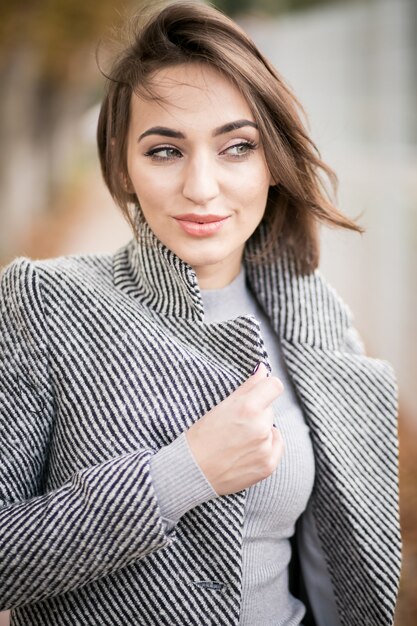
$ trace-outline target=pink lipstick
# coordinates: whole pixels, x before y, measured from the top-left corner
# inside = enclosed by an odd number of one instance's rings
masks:
[[[194,214],[190,213],[177,216],[175,218],[182,229],[187,233],[198,237],[202,237],[214,234],[220,230],[229,216],[223,216],[210,214],[202,215]]]

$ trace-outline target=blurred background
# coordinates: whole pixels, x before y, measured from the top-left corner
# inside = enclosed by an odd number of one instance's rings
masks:
[[[417,402],[415,397],[417,362],[417,4],[415,0],[226,0],[213,3],[238,21],[279,70],[300,99],[308,115],[311,134],[325,160],[339,174],[339,206],[367,229],[363,236],[324,229],[321,270],[349,304],[370,355],[389,360],[397,370],[400,398],[401,517],[404,540],[404,561],[396,626],[416,626],[417,617]],[[0,268],[21,254],[35,259],[84,252],[113,252],[132,236],[101,181],[95,145],[95,128],[104,81],[95,61],[97,43],[103,39],[105,51],[112,39],[110,27],[117,27],[140,2],[125,0],[1,0],[0,19]],[[6,614],[0,614],[0,626],[9,622]]]

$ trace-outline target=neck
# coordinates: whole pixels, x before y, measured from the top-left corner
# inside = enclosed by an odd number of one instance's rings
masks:
[[[223,288],[230,284],[239,274],[241,267],[243,250],[239,250],[239,252],[231,257],[229,257],[220,263],[211,265],[193,266],[198,282],[200,289],[204,290],[217,289]]]
[[[201,290],[210,290],[221,289],[229,285],[238,275],[240,270],[240,265],[239,268],[232,273],[227,273],[227,275],[222,274],[221,276],[215,275],[210,275],[206,273],[202,276],[196,269],[196,274],[198,281],[199,286]]]

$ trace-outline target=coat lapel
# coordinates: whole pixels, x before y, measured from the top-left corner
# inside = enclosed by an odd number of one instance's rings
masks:
[[[316,462],[316,480],[313,497],[313,508],[320,537],[333,582],[342,622],[349,625],[366,624],[391,624],[398,590],[401,546],[398,510],[397,390],[392,369],[388,363],[366,357],[360,349],[349,349],[351,313],[318,271],[306,277],[296,272],[296,263],[288,255],[268,265],[246,267],[251,287],[281,340],[284,357],[304,410],[305,416],[311,430]],[[264,245],[265,231],[259,229],[257,241],[250,241],[248,248]]]

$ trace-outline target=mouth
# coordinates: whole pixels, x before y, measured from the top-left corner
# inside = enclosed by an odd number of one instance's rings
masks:
[[[176,220],[190,222],[201,224],[212,223],[221,221],[226,219],[230,216],[225,216],[210,214],[206,215],[190,214],[185,214],[174,217]]]
[[[230,216],[209,215],[185,214],[184,215],[176,216],[175,219],[181,228],[189,235],[199,237],[204,237],[212,235],[220,231],[223,226]]]

